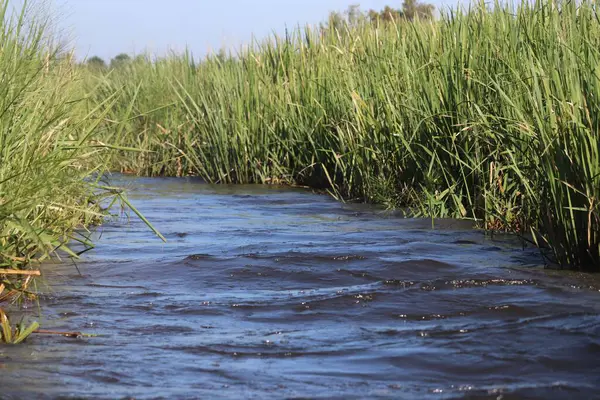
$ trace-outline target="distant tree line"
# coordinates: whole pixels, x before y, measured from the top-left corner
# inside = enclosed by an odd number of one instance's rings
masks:
[[[114,57],[108,66],[105,60],[98,56],[94,56],[87,59],[86,63],[88,67],[99,70],[103,70],[108,68],[113,69],[121,67],[128,64],[132,59],[127,53],[122,53]]]
[[[405,0],[400,8],[394,8],[390,6],[385,6],[382,10],[378,11],[372,9],[368,11],[361,10],[359,5],[352,5],[344,12],[334,12],[330,13],[327,23],[321,25],[321,29],[340,28],[346,24],[353,26],[365,22],[369,22],[375,24],[406,21],[412,21],[417,18],[422,19],[433,19],[435,8],[432,4],[421,2],[417,0]],[[113,69],[127,65],[132,59],[127,53],[122,53],[115,56],[108,65],[101,57],[95,56],[89,58],[86,63],[91,68],[98,70],[103,70],[108,68]],[[217,54],[217,58],[224,60],[226,57],[224,52]],[[144,56],[137,56],[139,57],[144,58]]]
[[[391,6],[385,6],[381,11],[373,10],[365,11],[361,10],[359,5],[352,5],[344,12],[334,12],[330,13],[327,23],[321,25],[323,29],[334,28],[340,28],[346,25],[354,26],[360,23],[369,22],[375,24],[406,21],[412,21],[416,19],[433,19],[435,8],[432,4],[421,2],[417,0],[405,0],[400,8],[395,8]]]
[[[378,12],[374,10],[370,10],[367,14],[371,22],[376,23],[381,21],[386,22],[399,21],[403,20],[412,21],[416,18],[423,19],[433,19],[435,7],[432,4],[420,2],[416,0],[405,0],[402,5],[402,8],[397,9],[387,6],[382,10]]]

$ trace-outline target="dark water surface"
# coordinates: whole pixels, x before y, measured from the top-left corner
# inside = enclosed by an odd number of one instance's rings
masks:
[[[299,190],[251,186],[211,186],[190,180],[118,178],[118,184],[131,186],[130,197],[170,241],[164,245],[139,221],[115,221],[100,228],[98,246],[77,263],[80,272],[70,263],[45,267],[45,278],[52,290],[41,301],[44,328],[99,334],[94,338],[74,339],[36,335],[21,347],[0,347],[0,399],[75,397],[94,398],[284,398],[529,399],[600,399],[600,286],[596,277],[543,271],[536,251],[523,251],[517,240],[508,237],[492,239],[456,221],[439,221],[432,231],[431,221],[403,219],[370,207],[340,204],[329,198]]]

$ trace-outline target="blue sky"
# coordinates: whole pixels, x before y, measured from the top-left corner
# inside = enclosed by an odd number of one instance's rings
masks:
[[[360,3],[362,9],[381,9],[387,4],[400,8],[402,0],[237,0],[35,0],[50,2],[57,22],[63,33],[68,36],[75,47],[78,58],[97,55],[107,60],[120,52],[137,53],[148,51],[155,54],[165,54],[169,49],[179,51],[187,46],[197,55],[202,55],[211,49],[217,50],[223,47],[234,48],[249,41],[252,35],[263,37],[274,31],[281,32],[288,26],[307,23],[315,24],[323,20],[331,10],[344,10],[351,4]],[[431,1],[438,8],[452,3],[447,0]]]

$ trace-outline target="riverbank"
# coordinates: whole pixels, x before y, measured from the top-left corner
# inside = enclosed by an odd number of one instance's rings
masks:
[[[86,228],[101,222],[109,210],[100,206],[103,201],[114,202],[124,199],[118,190],[108,187],[99,179],[108,168],[104,153],[106,148],[93,141],[93,132],[106,115],[102,113],[88,113],[81,97],[81,75],[70,54],[52,45],[52,39],[48,35],[48,21],[31,19],[27,11],[11,15],[9,1],[2,0],[0,7],[0,80],[0,342],[21,342],[37,325],[13,326],[1,307],[9,301],[18,302],[35,298],[35,284],[33,279],[41,262],[54,258],[77,256],[69,247],[72,242],[88,248],[92,246]]]
[[[600,267],[600,146],[598,111],[600,107],[600,27],[592,2],[556,4],[543,2],[525,3],[514,9],[497,5],[491,10],[476,6],[467,12],[456,11],[438,20],[381,25],[362,23],[326,29],[301,29],[245,47],[236,55],[217,55],[196,63],[190,55],[178,55],[153,61],[142,56],[105,75],[87,71],[86,87],[99,89],[89,107],[95,108],[117,89],[124,93],[108,110],[110,121],[127,121],[124,128],[115,130],[110,123],[100,129],[103,142],[147,150],[139,153],[116,152],[111,166],[141,175],[164,176],[197,175],[212,183],[294,183],[327,190],[337,198],[409,208],[414,216],[471,219],[484,228],[526,234],[542,249],[549,262],[570,268],[597,271]]]

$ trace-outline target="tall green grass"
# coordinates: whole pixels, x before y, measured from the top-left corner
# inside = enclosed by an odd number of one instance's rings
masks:
[[[46,21],[30,17],[25,6],[20,14],[11,14],[10,1],[0,0],[0,307],[7,301],[32,296],[34,287],[33,274],[26,273],[50,257],[77,256],[68,246],[75,241],[91,247],[84,228],[100,221],[108,211],[99,206],[103,199],[122,196],[118,190],[106,187],[99,179],[107,167],[102,154],[106,148],[94,141],[93,132],[106,116],[101,112],[116,100],[116,94],[109,95],[89,111],[84,100],[80,73],[70,55],[53,46]],[[0,308],[0,341],[19,343],[37,326],[12,328],[7,316]]]
[[[600,27],[596,1],[524,3],[515,8],[499,4],[449,12],[438,20],[376,26],[367,24],[326,31],[307,28],[259,42],[230,57],[210,57],[196,64],[189,55],[173,56],[155,61],[141,59],[104,75],[87,74],[87,87],[101,88],[89,107],[94,107],[117,89],[126,93],[109,111],[111,121],[129,120],[118,130],[105,123],[102,136],[111,142],[148,150],[139,154],[121,153],[112,162],[123,170],[152,175],[198,174],[210,182],[291,182],[327,189],[339,198],[377,202],[396,207],[409,207],[417,216],[473,218],[489,229],[504,229],[529,235],[552,261],[567,267],[596,270],[600,269]]]

